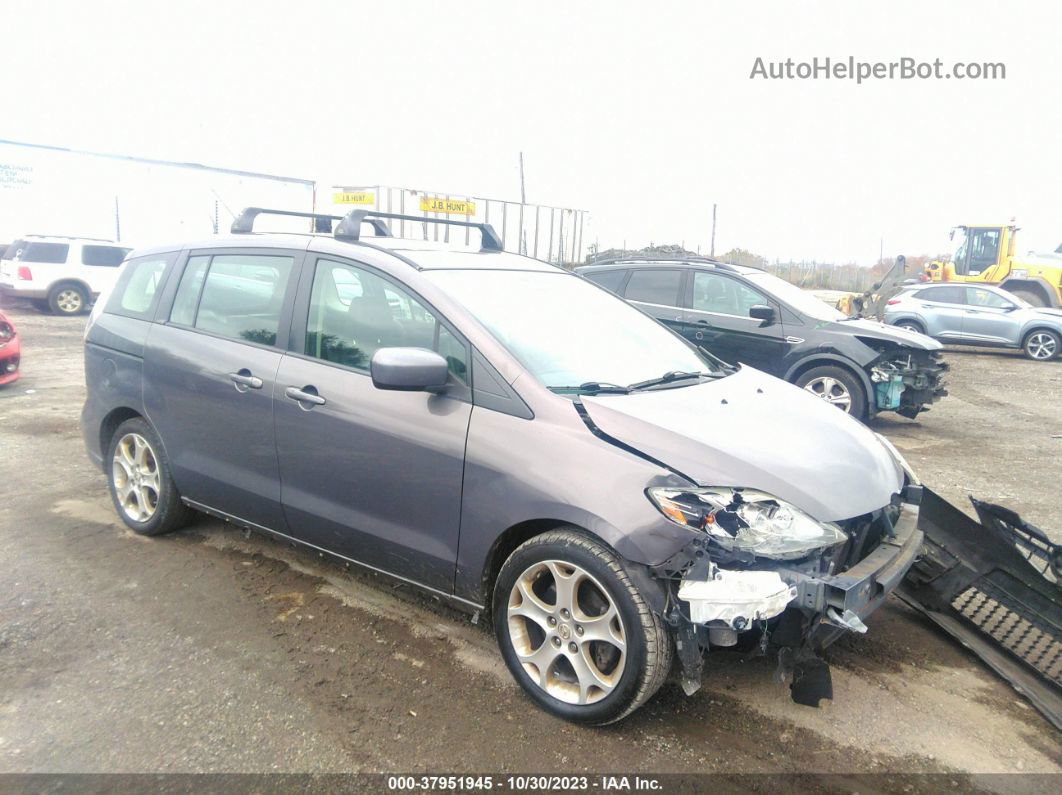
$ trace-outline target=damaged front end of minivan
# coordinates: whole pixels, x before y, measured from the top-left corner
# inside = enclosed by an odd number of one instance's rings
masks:
[[[865,633],[865,620],[901,582],[922,549],[923,533],[917,528],[921,486],[909,481],[888,505],[870,513],[840,522],[820,523],[788,503],[760,492],[744,489],[650,489],[650,498],[669,519],[701,531],[696,539],[651,572],[666,585],[668,597],[663,616],[674,634],[683,688],[689,695],[699,689],[705,654],[716,648],[740,647],[758,654],[777,653],[781,677],[789,681],[794,701],[816,707],[821,698],[833,698],[830,670],[822,655],[825,648],[847,632]]]

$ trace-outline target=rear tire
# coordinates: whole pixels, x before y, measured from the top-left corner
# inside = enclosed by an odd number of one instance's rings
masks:
[[[621,559],[602,543],[575,527],[566,527],[532,538],[516,549],[501,568],[494,590],[493,607],[494,626],[501,653],[513,677],[540,707],[558,717],[580,724],[602,725],[618,721],[637,709],[657,691],[671,670],[672,639],[631,578]]]
[[[50,292],[48,298],[48,306],[55,315],[71,316],[77,315],[87,310],[88,306],[88,296],[84,288],[76,284],[70,283],[65,283],[55,286]]]
[[[1006,290],[1011,294],[1024,300],[1028,303],[1036,307],[1046,307],[1048,304],[1040,293],[1035,291],[1018,289],[1014,290]]]
[[[1062,350],[1062,337],[1057,333],[1049,329],[1035,329],[1027,335],[1023,343],[1023,351],[1027,357],[1035,361],[1048,361],[1058,356]]]
[[[868,412],[867,395],[857,377],[842,367],[830,366],[818,366],[810,369],[801,374],[794,383],[798,386],[825,400],[859,420],[864,420]]]
[[[894,325],[898,328],[904,329],[925,335],[926,333],[925,329],[916,321],[905,320],[897,323]]]
[[[107,448],[108,485],[116,511],[124,523],[136,533],[148,536],[158,535],[178,529],[189,522],[193,513],[182,501],[172,478],[168,461],[160,439],[152,427],[142,418],[136,417],[123,422],[114,433]]]

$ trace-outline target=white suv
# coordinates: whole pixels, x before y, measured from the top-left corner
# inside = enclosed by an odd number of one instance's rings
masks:
[[[12,242],[0,255],[0,295],[30,299],[38,309],[62,315],[74,315],[85,311],[100,293],[111,286],[117,277],[120,265],[131,248],[111,241],[97,239],[30,235]]]

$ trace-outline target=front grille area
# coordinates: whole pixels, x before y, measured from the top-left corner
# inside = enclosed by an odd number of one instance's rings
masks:
[[[890,532],[899,516],[899,507],[891,505],[877,511],[837,523],[849,537],[849,541],[835,551],[831,562],[833,574],[843,572],[863,559],[877,548],[881,542]]]
[[[968,588],[957,595],[951,603],[953,608],[965,618],[1021,659],[1057,684],[1062,685],[1062,644],[1053,627],[1041,620],[1033,611],[1026,609],[1001,588],[982,577]]]

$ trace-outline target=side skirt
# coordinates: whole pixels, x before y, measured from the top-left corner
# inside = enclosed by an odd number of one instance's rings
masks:
[[[475,615],[485,610],[484,605],[445,592],[406,577],[392,573],[363,562],[342,555],[264,526],[259,525],[187,498],[182,497],[182,502],[195,510],[247,529],[267,534],[291,543],[319,552],[342,562],[355,565],[361,568],[411,586],[443,600],[456,609]]]

